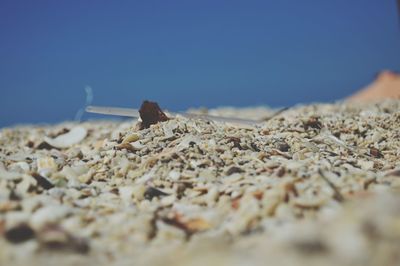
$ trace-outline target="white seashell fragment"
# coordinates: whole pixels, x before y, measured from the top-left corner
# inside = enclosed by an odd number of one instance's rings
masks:
[[[134,191],[134,187],[130,186],[122,186],[124,187],[119,187],[119,193],[121,197],[121,198],[124,202],[128,203],[132,202],[133,193]]]
[[[166,123],[163,125],[164,137],[165,138],[167,139],[173,137],[174,135],[173,129],[174,131],[178,126],[178,125],[175,121],[171,121],[167,123]]]
[[[191,143],[195,143],[196,144],[200,143],[200,138],[192,135],[188,135],[184,137],[183,137],[180,143],[176,146],[176,150],[179,151],[181,151],[189,147]]]
[[[11,180],[16,180],[21,179],[21,174],[17,172],[12,172],[0,169],[0,179]]]
[[[161,205],[164,206],[172,205],[176,200],[176,196],[175,195],[171,195],[169,196],[163,197],[161,200]]]
[[[25,162],[17,162],[12,164],[8,167],[10,171],[14,172],[23,173],[28,173],[30,170],[30,166]]]
[[[44,140],[49,144],[54,147],[59,148],[67,148],[82,141],[87,135],[87,131],[84,127],[78,126],[73,128],[72,128],[68,133],[61,135],[53,139],[45,136]]]
[[[143,199],[146,188],[145,185],[141,184],[140,184],[133,186],[133,187],[131,192],[133,197],[137,200],[141,200]]]
[[[295,206],[302,208],[317,208],[323,206],[327,201],[327,199],[325,198],[317,197],[309,198],[304,197],[300,198],[295,198],[293,202]]]
[[[122,144],[134,142],[140,139],[141,136],[140,135],[136,133],[133,133],[128,135],[123,139],[122,143],[124,143]]]
[[[372,135],[371,140],[374,144],[375,143],[379,142],[382,138],[382,134],[378,131],[377,131]]]
[[[131,147],[132,146],[134,150],[138,151],[146,147],[146,146],[138,142],[133,142],[135,143],[131,143]]]
[[[21,182],[20,181],[16,187],[16,191],[17,191],[19,195],[25,195],[28,191],[31,185],[33,186],[37,184],[36,180],[31,177],[27,175],[24,175],[23,179]]]
[[[54,159],[51,157],[45,157],[37,159],[37,161],[38,173],[43,176],[47,176],[46,177],[51,173],[54,172],[57,168],[57,166]]]
[[[374,163],[373,161],[359,160],[358,161],[359,166],[360,164],[361,169],[366,170],[372,170],[374,167]]]
[[[170,172],[169,172],[168,176],[171,180],[176,181],[178,181],[180,178],[181,174],[177,171],[172,171]]]
[[[43,207],[41,208],[32,215],[31,220],[31,224],[33,228],[38,229],[39,229],[48,224],[54,223],[65,217],[70,211],[66,206],[57,206],[53,205],[55,206],[49,206]]]

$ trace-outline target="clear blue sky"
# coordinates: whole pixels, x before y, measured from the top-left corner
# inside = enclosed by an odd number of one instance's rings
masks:
[[[342,97],[369,83],[377,72],[383,69],[400,70],[400,31],[395,0],[328,0],[234,1],[203,0],[199,1],[150,1],[73,1],[36,1],[0,0],[0,126],[22,123],[55,122],[73,118],[77,110],[85,103],[84,87],[89,84],[94,90],[94,104],[138,107],[143,99],[157,100],[162,107],[175,110],[204,106],[212,107],[224,105],[241,106],[259,105],[286,106],[302,102],[331,101]]]

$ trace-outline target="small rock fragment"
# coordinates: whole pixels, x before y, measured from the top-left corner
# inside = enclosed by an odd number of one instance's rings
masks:
[[[378,149],[374,148],[370,148],[369,152],[371,156],[372,156],[376,158],[383,158],[383,155]]]
[[[322,129],[322,124],[319,120],[319,117],[313,116],[306,120],[308,121],[303,122],[304,129],[307,130],[310,128],[317,129]]]
[[[25,224],[21,224],[14,227],[5,231],[4,235],[7,240],[12,243],[16,244],[24,242],[31,239],[35,237],[35,233],[31,227],[29,225]]]
[[[282,141],[278,142],[275,145],[278,150],[282,152],[288,152],[290,148],[290,147],[286,142]]]
[[[36,149],[41,150],[46,150],[57,149],[57,148],[51,145],[45,141],[41,142],[36,148]]]
[[[233,143],[233,147],[236,148],[240,149],[241,150],[243,149],[240,143],[241,143],[241,142],[240,138],[236,137],[228,137],[227,139],[229,140],[227,141]]]
[[[238,167],[234,166],[230,168],[229,168],[226,173],[227,176],[228,174],[228,176],[233,174],[236,173],[241,173],[245,172],[244,170]]]
[[[44,177],[37,173],[33,173],[32,176],[37,182],[38,185],[42,187],[42,188],[47,190],[53,188],[54,186],[48,179]]]
[[[140,128],[142,129],[151,127],[149,126],[157,123],[165,121],[169,120],[169,119],[156,102],[144,101],[141,106],[140,110],[139,111],[141,120],[142,120]]]
[[[148,187],[144,194],[144,198],[150,200],[151,200],[155,197],[158,197],[167,196],[168,194],[164,192],[153,187]]]

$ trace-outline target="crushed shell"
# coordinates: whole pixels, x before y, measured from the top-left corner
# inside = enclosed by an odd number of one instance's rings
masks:
[[[262,108],[200,110],[212,115],[266,120],[255,127],[242,126],[178,117],[140,130],[136,122],[93,121],[79,124],[71,122],[50,126],[23,126],[0,129],[0,265],[82,265],[130,265],[133,260],[136,265],[265,265],[266,260],[272,264],[291,265],[399,265],[400,235],[400,102],[393,100],[370,105],[320,104],[293,107],[270,118],[277,110]]]

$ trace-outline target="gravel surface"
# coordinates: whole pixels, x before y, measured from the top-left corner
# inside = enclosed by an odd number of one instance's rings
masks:
[[[339,103],[298,106],[279,112],[265,108],[250,108],[242,109],[224,108],[207,111],[209,114],[252,119],[265,119],[262,123],[252,126],[178,117],[142,129],[136,121],[114,122],[110,121],[70,122],[46,126],[20,126],[0,130],[0,265],[9,265],[275,265],[399,265],[400,259],[400,101],[386,101],[375,104],[360,105]]]

